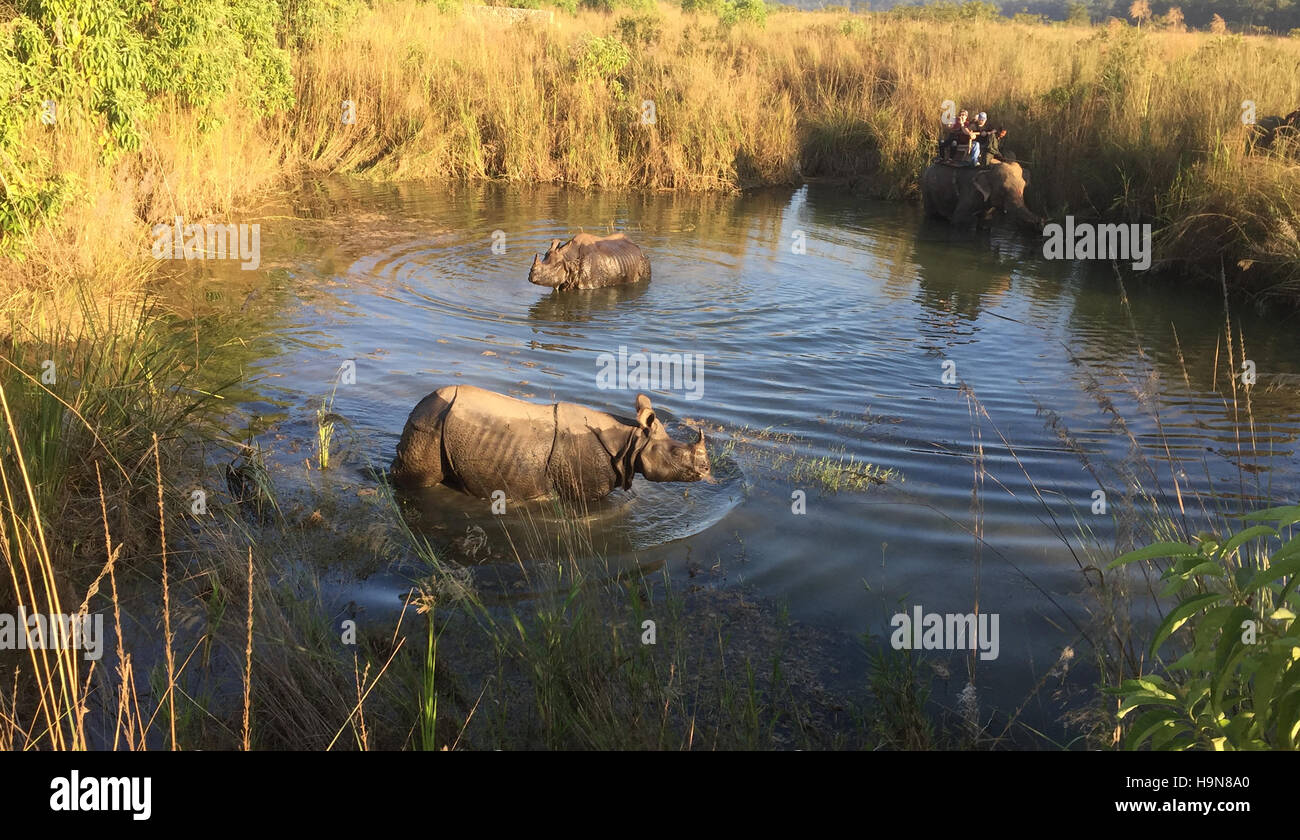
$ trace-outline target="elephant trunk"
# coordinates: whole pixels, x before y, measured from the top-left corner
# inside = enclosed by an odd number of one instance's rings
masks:
[[[1045,220],[1035,214],[1022,204],[1018,204],[1014,210],[1013,214],[1018,224],[1022,226],[1026,231],[1031,230],[1041,235],[1045,222]]]

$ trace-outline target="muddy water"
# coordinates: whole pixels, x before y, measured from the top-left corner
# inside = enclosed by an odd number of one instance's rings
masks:
[[[665,569],[674,578],[747,585],[789,606],[793,616],[851,633],[889,634],[891,615],[921,605],[926,612],[998,614],[1000,655],[977,666],[981,695],[1004,709],[1016,708],[1068,644],[1077,650],[1081,685],[1090,677],[1077,629],[1087,618],[1086,545],[1112,546],[1131,532],[1135,484],[1176,504],[1175,480],[1186,511],[1297,498],[1300,349],[1294,319],[1243,307],[1231,314],[1259,378],[1251,396],[1253,427],[1232,406],[1222,297],[1126,275],[1127,309],[1109,265],[1043,261],[1038,247],[1010,233],[960,234],[924,221],[912,206],[863,201],[841,188],[820,186],[733,196],[591,194],[557,189],[328,183],[313,183],[253,218],[262,225],[262,266],[252,273],[209,262],[191,290],[208,333],[229,344],[225,374],[245,376],[230,434],[242,439],[246,423],[283,466],[310,458],[317,409],[333,389],[340,363],[355,359],[357,384],[338,386],[335,466],[327,473],[301,471],[301,482],[353,496],[374,484],[367,468],[387,466],[410,408],[438,386],[465,382],[536,401],[568,400],[629,416],[636,391],[597,388],[601,353],[690,353],[703,359],[701,386],[645,388],[677,437],[705,427],[721,479],[716,485],[652,485],[639,478],[631,491],[594,506],[585,531],[613,568]],[[637,288],[558,294],[525,282],[532,255],[579,230],[624,230],[652,256],[653,281]],[[446,538],[501,533],[486,504],[439,488],[410,503],[416,528]],[[402,573],[381,570],[346,596],[388,609],[407,585]],[[836,489],[829,465],[896,470],[885,482]],[[549,534],[551,511],[535,506],[508,513]],[[965,681],[963,659],[953,654],[952,697]],[[1093,514],[1097,489],[1106,491],[1107,514]],[[1033,707],[1054,718],[1046,698]],[[793,512],[799,490],[807,512]]]

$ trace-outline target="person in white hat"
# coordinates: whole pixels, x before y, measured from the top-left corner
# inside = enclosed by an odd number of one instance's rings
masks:
[[[987,113],[979,112],[976,117],[976,121],[973,127],[977,135],[976,141],[973,145],[977,148],[972,158],[976,163],[1001,162],[1002,156],[999,147],[1000,141],[1007,133],[1005,129],[995,129],[987,126]]]

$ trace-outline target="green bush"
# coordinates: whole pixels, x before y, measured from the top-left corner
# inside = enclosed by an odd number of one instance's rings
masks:
[[[282,11],[280,27],[281,43],[290,46],[298,46],[316,39],[338,34],[366,8],[362,0],[282,0]],[[445,10],[444,4],[460,5],[459,0],[438,0],[439,10]]]
[[[840,24],[839,31],[846,36],[852,36],[864,33],[866,30],[866,25],[860,20],[856,18],[844,19]]]
[[[616,22],[616,28],[622,41],[630,46],[643,45],[652,45],[658,43],[662,36],[662,20],[657,13],[643,13],[633,16],[623,16]]]
[[[606,38],[587,34],[575,45],[577,72],[579,76],[589,79],[602,79],[613,82],[631,60],[631,54],[626,45],[616,38],[612,37]]]
[[[723,4],[723,0],[681,0],[681,8],[684,12],[691,13],[698,13],[721,14]]]
[[[767,8],[763,0],[725,0],[719,18],[723,25],[729,26],[742,22],[755,24],[760,26],[765,25],[767,14]]]
[[[1222,540],[1206,533],[1195,546],[1184,543],[1160,543],[1123,555],[1109,566],[1113,568],[1135,562],[1173,558],[1161,578],[1166,584],[1163,596],[1181,598],[1156,630],[1149,652],[1153,658],[1182,626],[1188,627],[1186,653],[1165,667],[1165,676],[1153,673],[1129,679],[1107,691],[1121,697],[1120,719],[1139,713],[1127,729],[1125,745],[1134,750],[1149,742],[1152,749],[1300,749],[1300,629],[1294,621],[1300,606],[1300,537],[1285,539],[1279,530],[1300,521],[1300,506],[1270,508],[1244,517],[1250,523],[1276,522],[1277,528],[1257,523]]]
[[[101,151],[107,159],[140,146],[144,121],[164,96],[196,111],[200,127],[212,125],[231,109],[232,100],[255,117],[291,108],[293,97],[288,54],[276,43],[280,9],[276,0],[160,0],[154,4],[130,0],[18,0],[12,18],[0,26],[0,173],[6,186],[0,198],[0,237],[5,238],[57,214],[71,186],[63,175],[52,171],[48,157],[23,146],[23,136],[51,112],[45,102],[55,103],[50,132],[76,127],[98,132]]]

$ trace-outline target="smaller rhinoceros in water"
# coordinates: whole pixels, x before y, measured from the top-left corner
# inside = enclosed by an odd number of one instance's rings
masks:
[[[636,472],[653,482],[712,480],[703,431],[692,445],[671,439],[645,395],[636,396],[636,419],[622,418],[571,403],[538,405],[468,385],[446,386],[425,397],[413,410],[404,429],[391,470],[395,485],[411,489],[441,483],[480,498],[491,498],[494,491],[504,491],[508,498],[524,500],[556,495],[571,500],[592,500],[604,497],[616,488],[629,489]]]
[[[650,262],[641,249],[621,233],[600,237],[585,233],[580,233],[562,246],[557,238],[553,240],[545,256],[535,255],[529,275],[529,282],[561,290],[578,289],[589,289],[650,280]]]

